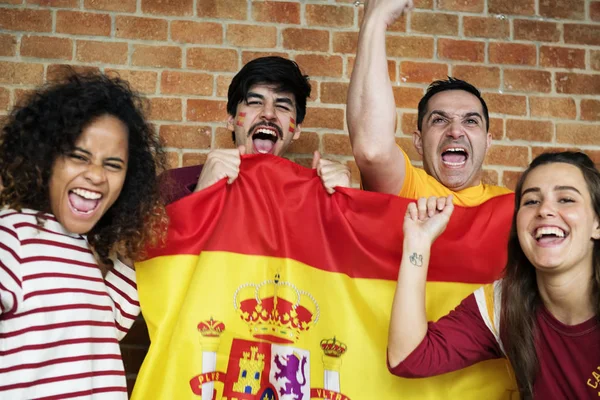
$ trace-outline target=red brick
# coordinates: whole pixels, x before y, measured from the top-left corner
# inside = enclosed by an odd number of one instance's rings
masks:
[[[207,22],[183,21],[171,21],[171,37],[173,41],[187,43],[212,44],[221,44],[223,41],[223,25],[219,23]]]
[[[600,94],[600,75],[568,73],[557,72],[555,76],[556,82],[556,91],[559,93],[586,94]]]
[[[523,140],[533,142],[537,142],[541,141],[546,142],[551,142],[553,135],[553,126],[552,122],[548,121],[520,120],[514,119],[510,119],[507,121],[506,134],[507,138],[511,140]]]
[[[182,165],[183,167],[190,166],[201,165],[205,164],[207,157],[208,153],[191,153],[187,152],[183,154],[182,161]],[[231,149],[235,146],[231,145]],[[230,137],[230,141],[231,143],[231,139]]]
[[[10,109],[10,91],[6,88],[0,88],[0,112],[9,111]]]
[[[157,73],[153,71],[139,71],[135,70],[113,69],[105,69],[106,74],[118,76],[123,79],[129,82],[133,89],[140,92],[145,93],[155,93],[156,89]]]
[[[515,19],[513,22],[514,32],[514,38],[518,40],[554,42],[558,42],[560,39],[560,32],[558,24],[553,22],[538,21],[534,20]]]
[[[452,65],[452,76],[465,80],[472,84],[478,88],[490,88],[495,89],[499,88],[500,82],[500,69],[496,67],[476,66],[468,65]]]
[[[522,171],[503,171],[502,176],[502,185],[507,188],[514,191],[516,188],[517,183],[519,179],[522,174]]]
[[[52,32],[52,12],[48,10],[16,9],[9,9],[3,8],[0,14],[0,29],[5,30],[9,30],[33,32]]]
[[[485,57],[485,42],[448,39],[439,38],[438,41],[438,57],[442,59],[446,59],[475,62],[483,62]]]
[[[346,162],[346,164],[350,170],[351,174],[351,182],[352,184],[358,186],[356,187],[360,187],[360,172],[357,165],[355,161],[351,160],[350,160]]]
[[[182,106],[181,99],[175,98],[160,98],[156,97],[154,98],[150,98],[150,110],[149,119],[153,120],[182,121]]]
[[[180,68],[182,56],[180,48],[175,46],[156,46],[135,44],[133,50],[131,61],[131,64],[137,66],[165,67],[166,68]]]
[[[418,123],[418,117],[417,113],[403,112],[401,118],[401,124],[400,128],[402,133],[406,135],[411,135],[417,129]],[[402,148],[406,151],[410,147],[414,147],[411,140],[410,145]]]
[[[428,63],[423,63],[408,61],[400,62],[400,81],[408,83],[421,83],[428,84],[435,80],[446,79],[448,75],[448,64]]]
[[[229,49],[211,48],[189,48],[187,51],[187,67],[195,69],[199,69],[211,71],[222,71],[237,72],[238,68],[238,56],[237,51]]]
[[[600,46],[600,25],[596,24],[592,25],[576,24],[564,24],[564,39],[565,43],[583,44],[586,45]]]
[[[35,90],[33,89],[15,89],[14,92],[14,102],[16,106],[20,107],[25,106],[27,102],[35,92]]]
[[[110,15],[106,14],[89,13],[72,11],[57,11],[56,20],[56,32],[76,35],[97,36],[110,36],[111,30],[111,19]]]
[[[306,4],[305,15],[308,26],[346,27],[352,26],[354,21],[354,7],[343,5],[324,5]]]
[[[600,1],[591,1],[590,4],[589,13],[590,11],[590,19],[593,21],[600,21]]]
[[[62,38],[39,36],[32,36],[26,35],[21,38],[20,55],[26,57],[31,57],[53,59],[58,59],[69,60],[72,58],[73,44],[70,39]]]
[[[46,73],[46,81],[53,82],[62,81],[69,77],[74,73],[83,74],[95,73],[99,72],[99,67],[77,65],[59,64],[52,64],[48,66]]]
[[[252,1],[252,15],[254,20],[257,21],[271,23],[294,24],[300,24],[300,3],[282,2],[262,1],[264,2]]]
[[[257,58],[269,56],[277,56],[285,58],[289,58],[289,53],[280,52],[274,51],[243,51],[242,54],[242,64],[244,65],[250,61],[255,59]]]
[[[396,77],[396,62],[392,60],[388,60],[388,68],[389,78],[391,82],[395,82],[397,80]],[[354,67],[355,57],[348,56],[347,67],[347,78],[350,78],[352,73],[353,67]]]
[[[396,106],[400,108],[416,109],[420,100],[423,95],[423,90],[418,88],[414,88],[393,86],[392,88]]]
[[[228,88],[230,84],[233,77],[233,75],[220,75],[216,77],[216,96],[219,97],[227,97],[228,92]]]
[[[284,158],[288,159],[296,164],[309,169],[311,168],[312,161],[312,157],[310,157],[305,155],[303,156],[292,157],[284,156]],[[328,156],[324,154],[323,154],[323,156]]]
[[[570,123],[565,124],[557,124],[556,131],[556,139],[557,143],[565,143],[579,145],[598,145],[598,128],[597,124],[589,124],[589,125]]]
[[[529,154],[528,147],[524,146],[512,145],[504,146],[495,144],[490,147],[486,156],[486,165],[497,165],[519,167],[526,167],[529,163]]]
[[[44,68],[42,64],[36,64],[13,62],[6,62],[0,61],[0,83],[23,85],[38,85],[42,83]]]
[[[543,92],[547,93],[551,91],[552,85],[552,73],[545,71],[517,69],[504,69],[504,89],[511,91],[534,92]]]
[[[481,179],[483,184],[496,186],[499,185],[499,176],[498,172],[494,170],[484,169],[481,171],[483,172],[482,177]]]
[[[600,70],[600,51],[590,50],[590,64],[592,69],[596,70]]]
[[[540,46],[540,66],[546,67],[565,68],[578,68],[585,69],[585,50],[583,49],[549,46]]]
[[[342,130],[344,129],[344,124],[345,118],[344,113],[344,109],[336,108],[312,107],[308,107],[306,117],[302,124],[303,128],[324,128]]]
[[[324,134],[322,138],[323,146],[323,152],[327,154],[331,154],[352,156],[352,149],[349,138],[347,134]]]
[[[177,151],[168,151],[166,153],[167,165],[167,169],[171,169],[178,168],[180,167],[179,152]],[[135,383],[135,380],[134,382],[130,384],[128,378],[128,390],[129,396],[131,396],[132,388]],[[131,390],[130,388],[131,385]]]
[[[333,52],[338,53],[356,54],[357,48],[358,36],[358,32],[334,32],[332,41],[333,45]]]
[[[488,131],[492,136],[493,139],[499,140],[504,138],[504,120],[501,118],[490,118]]]
[[[161,137],[165,142],[165,146],[170,147],[192,149],[209,149],[211,145],[212,135],[212,131],[210,127],[206,126],[167,125],[162,125],[160,128],[159,133]]]
[[[527,111],[526,100],[526,96],[511,95],[491,93],[484,93],[483,97],[487,104],[490,113],[506,114],[511,115],[526,115]]]
[[[491,63],[526,65],[535,65],[537,61],[536,49],[535,45],[511,43],[489,43],[489,59]]]
[[[395,20],[392,24],[387,27],[387,32],[406,32],[406,14],[403,14]],[[361,26],[363,21],[364,15],[364,8],[360,6],[358,16],[358,26]],[[414,8],[419,8],[418,6]]]
[[[168,23],[166,20],[154,18],[144,18],[129,16],[116,16],[116,37],[123,38],[147,40],[166,40],[168,36]]]
[[[319,150],[319,144],[320,140],[318,134],[314,132],[308,132],[302,131],[300,137],[295,141],[291,145],[287,152],[287,153],[298,154],[313,154],[315,150]]]
[[[585,152],[596,165],[600,164],[600,151],[596,150],[585,149],[575,146],[563,146],[541,147],[534,146],[532,149],[532,159],[543,153],[548,152],[574,151],[581,151]]]
[[[522,15],[535,15],[535,0],[488,0],[488,14],[499,14]]]
[[[508,20],[495,17],[475,17],[465,16],[463,19],[463,31],[465,36],[470,37],[493,38],[500,38],[504,39],[510,37],[510,28]]]
[[[581,113],[581,119],[583,120],[600,121],[600,100],[590,99],[582,99],[580,104],[581,108],[580,107]]]
[[[415,0],[413,1],[415,9],[433,9],[433,0]]]
[[[539,0],[539,14],[543,17],[559,19],[572,19],[581,20],[585,18],[585,0]]]
[[[306,29],[296,28],[287,28],[282,31],[283,47],[287,49],[311,51],[321,51],[326,52],[329,48],[329,32],[325,30]]]
[[[321,92],[320,99],[322,103],[339,104],[346,105],[347,99],[348,83],[336,82],[321,82],[320,88]]]
[[[193,0],[142,0],[141,3],[142,13],[175,16],[187,16],[193,14]],[[205,3],[205,1],[199,1],[198,3],[200,9],[200,5]]]
[[[543,97],[530,97],[529,99],[531,116],[536,117],[568,119],[574,119],[576,116],[576,106],[575,102],[572,98],[562,97],[549,97],[545,96]]]
[[[76,60],[84,62],[95,62],[113,64],[127,64],[128,54],[128,44],[126,43],[95,41],[88,41],[78,40],[76,43]]]
[[[232,139],[232,135],[231,131],[221,127],[216,129],[215,140],[214,142],[215,144],[214,148],[220,149],[223,148],[231,148],[231,149],[235,148],[235,144]]]
[[[210,96],[213,92],[213,76],[210,74],[188,72],[170,71],[163,71],[161,77],[161,93],[168,94],[186,94]]]
[[[227,34],[226,32],[227,41],[233,45],[239,47],[252,47],[271,48],[277,46],[277,28],[270,26],[238,25],[231,24],[227,28]]]
[[[410,25],[411,31],[425,33],[435,35],[452,35],[454,36],[458,34],[458,16],[453,14],[447,14],[436,12],[437,13],[420,12],[416,11],[411,13]]]
[[[0,0],[0,4],[12,4],[16,5],[24,3],[23,2],[23,0]],[[0,119],[0,126],[2,122]]]
[[[26,0],[27,5],[35,5],[43,7],[68,8],[75,8],[79,7],[79,0]]]
[[[227,119],[226,102],[222,101],[195,99],[187,99],[187,120],[190,121],[215,122],[225,122]]]
[[[386,41],[387,53],[388,57],[426,58],[433,58],[433,48],[434,42],[433,38],[410,36],[396,36],[388,35]]]
[[[485,0],[437,0],[437,9],[443,10],[454,11],[458,11],[474,13],[483,13],[484,9]]]
[[[136,11],[136,6],[137,0],[85,0],[84,4],[84,8],[88,9],[108,11],[127,12],[132,13]]]
[[[247,0],[203,0],[197,2],[197,13],[198,17],[224,19],[244,20],[247,19]]]
[[[0,56],[4,56],[9,57],[16,55],[16,48],[17,40],[16,36],[8,34],[0,34]]]
[[[303,72],[312,77],[318,76],[327,77],[341,77],[343,70],[343,62],[341,56],[331,56],[308,54],[300,54],[295,57],[296,61],[301,68]]]

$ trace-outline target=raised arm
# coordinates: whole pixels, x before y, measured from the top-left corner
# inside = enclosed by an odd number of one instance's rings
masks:
[[[391,367],[398,365],[419,345],[425,336],[428,328],[425,304],[425,288],[431,247],[435,239],[445,230],[453,209],[452,196],[436,198],[432,197],[427,199],[421,198],[415,203],[409,204],[404,220],[404,235],[403,252],[395,295],[393,300],[388,341],[388,360]]]
[[[361,173],[363,187],[368,190],[398,195],[404,182],[405,172],[405,161],[402,153],[395,143],[396,107],[388,72],[385,38],[387,27],[393,23],[396,18],[412,8],[412,0],[366,0],[365,13],[360,31],[357,54],[349,88],[347,110],[348,127],[354,156]]]

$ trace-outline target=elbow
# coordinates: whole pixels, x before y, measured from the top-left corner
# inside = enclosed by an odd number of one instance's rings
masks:
[[[363,143],[355,143],[353,146],[353,155],[359,167],[367,167],[375,165],[380,163],[384,160],[388,153],[390,149],[379,148],[376,144],[370,143]]]

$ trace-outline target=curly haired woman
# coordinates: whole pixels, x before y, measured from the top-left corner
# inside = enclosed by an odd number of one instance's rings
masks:
[[[159,140],[143,114],[141,100],[122,79],[97,75],[74,75],[64,82],[45,87],[33,94],[23,106],[13,110],[0,136],[0,177],[4,187],[0,194],[0,367],[0,398],[14,399],[127,398],[126,380],[118,342],[130,328],[139,312],[134,270],[119,260],[137,259],[145,245],[161,237],[166,217],[158,193],[157,174],[165,168],[165,157]]]

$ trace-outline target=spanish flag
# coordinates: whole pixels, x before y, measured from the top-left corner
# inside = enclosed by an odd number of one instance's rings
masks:
[[[230,186],[223,181],[168,206],[171,221],[166,246],[150,250],[148,259],[136,265],[141,307],[149,329],[151,345],[134,389],[133,400],[163,399],[294,400],[325,399],[343,400],[396,399],[504,399],[515,389],[505,360],[486,361],[466,369],[432,378],[411,380],[395,377],[386,370],[386,347],[389,317],[401,255],[404,212],[410,199],[350,189],[338,189],[334,195],[327,195],[316,172],[272,155],[245,155],[242,160],[239,178]],[[473,290],[498,278],[506,261],[505,246],[510,228],[501,223],[513,210],[513,195],[497,196],[474,208],[457,207],[445,233],[434,244],[429,272],[427,302],[428,317],[434,320],[450,311]]]

